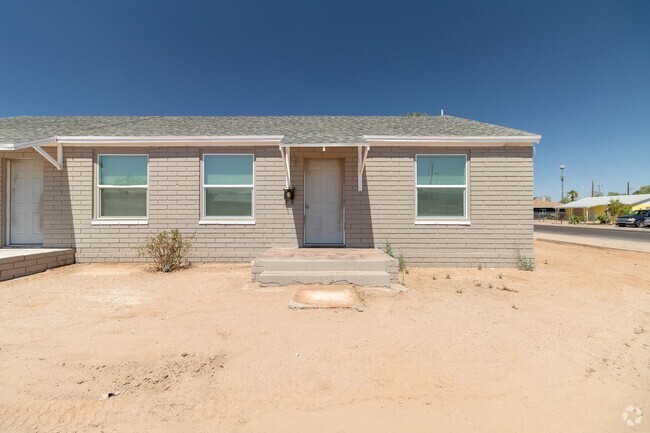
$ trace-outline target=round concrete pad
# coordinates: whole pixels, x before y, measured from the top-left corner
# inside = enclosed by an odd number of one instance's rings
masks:
[[[288,307],[295,309],[312,308],[360,308],[362,304],[354,286],[346,286],[328,285],[326,286],[315,286],[301,287],[296,290]]]

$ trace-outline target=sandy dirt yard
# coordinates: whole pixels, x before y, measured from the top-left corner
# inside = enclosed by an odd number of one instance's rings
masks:
[[[288,310],[293,289],[250,290],[248,265],[203,265],[168,275],[157,274],[142,265],[75,265],[0,284],[0,432],[501,432],[607,432],[650,431],[650,254],[536,242],[538,269],[534,272],[486,269],[412,269],[406,280],[409,292],[400,294],[363,290],[364,310]],[[630,405],[645,411],[645,417],[632,427],[625,425],[621,414]],[[100,400],[108,391],[120,394]]]

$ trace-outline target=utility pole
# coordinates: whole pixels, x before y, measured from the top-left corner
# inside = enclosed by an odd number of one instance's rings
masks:
[[[630,195],[630,183],[631,182],[627,181],[627,195]]]
[[[591,187],[591,197],[594,197],[594,181],[592,178]]]
[[[565,171],[565,165],[563,164],[561,165],[560,166],[560,173],[561,173],[560,177],[561,183],[561,200],[564,199],[564,191]]]

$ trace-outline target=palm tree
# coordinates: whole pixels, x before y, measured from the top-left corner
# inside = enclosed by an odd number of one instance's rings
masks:
[[[573,190],[569,190],[571,191],[568,191],[567,196],[571,199],[569,200],[573,201],[577,200],[578,196],[579,195],[577,191]]]

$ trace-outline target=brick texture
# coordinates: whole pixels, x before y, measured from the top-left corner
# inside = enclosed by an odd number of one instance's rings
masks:
[[[304,158],[345,158],[345,242],[348,247],[383,247],[389,241],[395,251],[404,253],[409,265],[515,267],[517,253],[533,258],[533,223],[531,203],[533,192],[532,148],[482,148],[461,149],[394,147],[373,147],[370,151],[363,180],[363,192],[357,192],[357,148],[293,148],[291,154],[292,181],[297,190],[294,204],[286,204],[283,198],[284,178],[283,162],[277,147],[231,148],[165,147],[128,150],[149,155],[148,225],[92,225],[95,209],[95,160],[99,153],[126,153],[121,150],[66,147],[64,151],[64,170],[58,171],[49,164],[45,165],[43,208],[44,247],[75,248],[78,262],[139,261],[136,248],[149,236],[162,230],[177,228],[194,238],[191,260],[197,262],[248,261],[270,247],[301,247],[304,242]],[[253,153],[255,157],[255,225],[199,225],[201,210],[200,162],[202,153]],[[469,162],[469,226],[451,225],[415,225],[415,186],[414,155],[426,153],[467,153]]]
[[[15,278],[40,272],[57,267],[75,263],[75,252],[71,249],[57,250],[32,254],[27,254],[3,258],[0,258],[0,281],[4,281]]]

